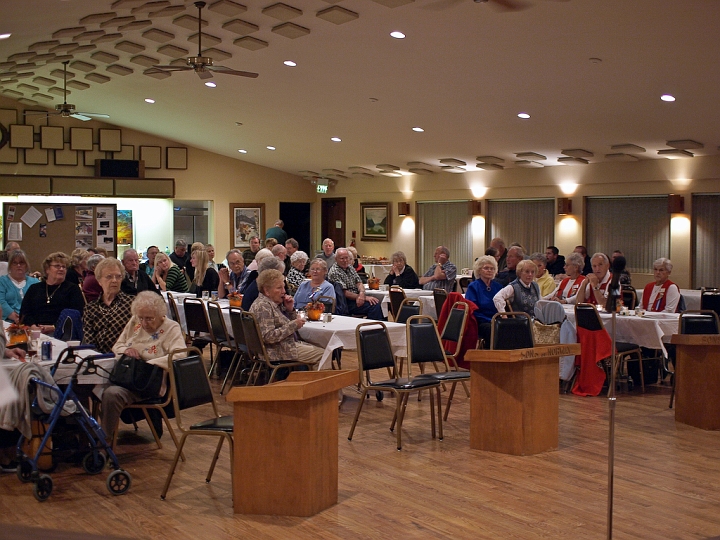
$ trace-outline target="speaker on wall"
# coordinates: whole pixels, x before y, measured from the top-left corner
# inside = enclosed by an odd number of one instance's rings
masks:
[[[144,178],[145,169],[143,160],[121,160],[95,159],[95,176],[100,177],[131,178]]]

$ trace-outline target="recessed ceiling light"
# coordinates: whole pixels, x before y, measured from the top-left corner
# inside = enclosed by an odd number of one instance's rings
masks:
[[[276,147],[272,146],[267,146],[265,147],[269,150],[276,150]]]
[[[531,116],[527,113],[523,112],[520,113],[519,112],[517,116],[522,119],[529,119],[530,117]]]
[[[403,39],[406,37],[404,33],[398,31],[394,31],[390,33],[391,37],[398,39]]]
[[[675,101],[675,97],[669,94],[664,94],[661,96],[661,100],[668,102],[673,102]]]
[[[284,65],[291,67],[295,67],[297,65],[296,62],[289,60],[283,61]]]
[[[155,100],[150,98],[145,98],[145,100],[144,100],[146,103],[153,104],[155,103]]]
[[[420,127],[413,127],[412,130],[419,133],[424,132],[424,129]]]
[[[243,149],[239,149],[238,152],[244,154],[248,153],[247,152],[247,150]]]
[[[206,86],[210,88],[215,88],[217,86],[216,83],[212,82],[213,81],[209,81],[204,83],[205,85]]]
[[[10,33],[3,33],[5,34],[0,34],[0,40],[2,39],[6,39],[10,37],[11,37],[12,34]]]
[[[331,141],[336,142],[341,142],[342,139],[338,137],[331,137]]]

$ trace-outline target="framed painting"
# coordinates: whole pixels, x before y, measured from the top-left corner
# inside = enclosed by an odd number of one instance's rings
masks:
[[[230,203],[230,224],[231,230],[230,235],[233,247],[238,248],[249,248],[251,235],[256,234],[262,239],[264,238],[265,225],[264,221],[265,215],[265,203],[254,204],[248,203]]]
[[[390,219],[390,202],[382,203],[361,203],[362,232],[361,241],[389,241]]]

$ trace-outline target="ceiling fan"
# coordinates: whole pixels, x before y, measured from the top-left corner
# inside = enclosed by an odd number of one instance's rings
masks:
[[[109,115],[100,113],[78,112],[77,113],[75,105],[67,103],[67,68],[69,61],[62,61],[63,65],[63,103],[55,106],[55,112],[33,111],[27,111],[23,114],[26,116],[33,115],[39,115],[50,116],[59,115],[64,118],[70,117],[84,121],[88,121],[94,118],[110,118]]]
[[[202,1],[193,3],[198,9],[198,55],[195,57],[188,57],[186,60],[187,65],[155,65],[145,73],[160,72],[187,71],[194,71],[202,80],[212,78],[213,72],[218,73],[254,78],[258,77],[257,73],[236,70],[221,66],[214,66],[212,58],[202,56],[202,48],[201,44],[202,32],[202,18],[201,16],[202,8],[206,6],[206,2]]]
[[[532,5],[530,2],[523,0],[473,0],[474,3],[487,3],[494,7],[497,11],[520,11],[528,8]],[[422,6],[426,9],[434,11],[439,11],[451,8],[452,7],[465,1],[466,0],[438,0],[438,1]],[[558,1],[570,1],[568,0],[555,0]]]

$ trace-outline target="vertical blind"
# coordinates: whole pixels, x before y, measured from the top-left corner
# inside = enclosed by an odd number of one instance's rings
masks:
[[[488,202],[486,229],[486,238],[488,246],[493,238],[499,237],[503,239],[508,247],[510,243],[516,242],[523,246],[527,255],[536,252],[544,253],[546,247],[554,244],[554,229],[555,221],[554,208],[555,204],[554,199],[538,199],[536,200],[515,200],[511,201],[493,200]]]
[[[692,196],[692,214],[694,234],[694,244],[693,248],[694,258],[693,287],[720,287],[720,252],[717,248],[717,243],[720,236],[720,196],[712,194],[698,194]]]
[[[625,197],[619,198],[587,197],[586,202],[586,244],[589,254],[600,251],[610,256],[614,250],[621,250],[626,258],[629,272],[652,273],[654,261],[661,257],[668,257],[670,249],[670,215],[667,210],[667,196],[663,197]]]
[[[433,255],[436,247],[442,245],[448,248],[450,252],[450,261],[456,265],[459,272],[461,268],[472,267],[473,256],[472,251],[472,231],[471,226],[472,218],[471,209],[469,201],[449,202],[429,202],[418,202],[418,233],[419,247],[418,262],[419,268],[415,269],[419,276],[423,275],[434,262]]]

